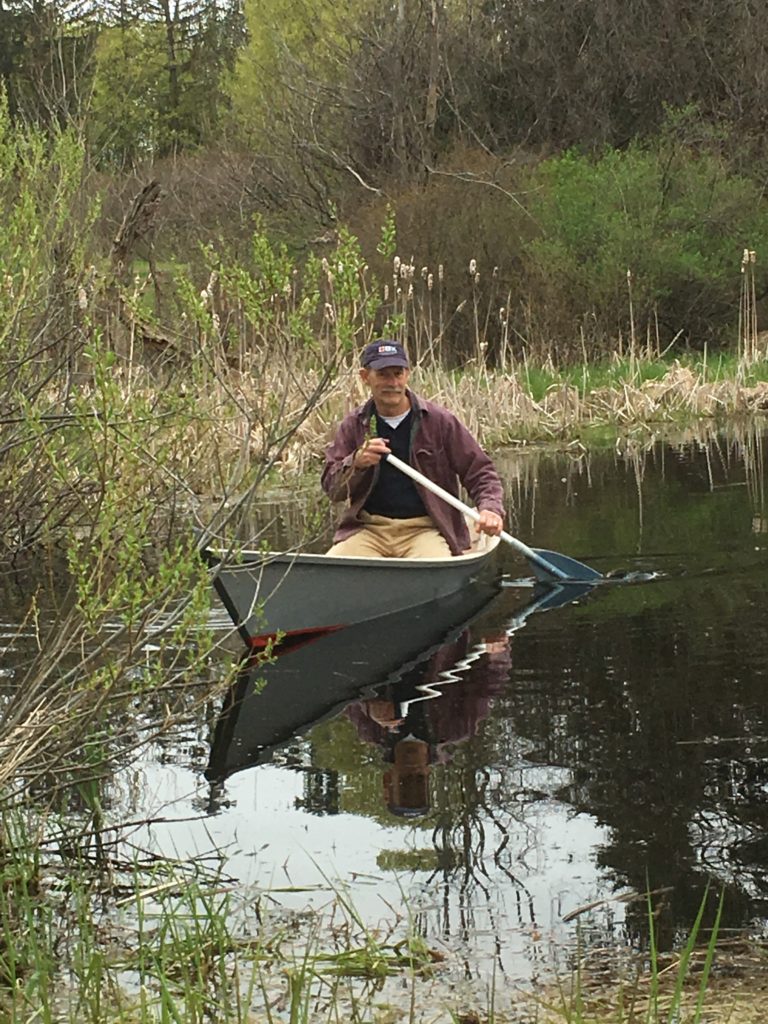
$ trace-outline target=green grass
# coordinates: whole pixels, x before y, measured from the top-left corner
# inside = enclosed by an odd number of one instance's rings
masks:
[[[588,970],[589,956],[581,950],[571,973],[516,1000],[491,970],[485,995],[475,1006],[458,1008],[449,951],[434,949],[418,930],[418,918],[404,896],[402,910],[374,928],[367,926],[342,887],[331,891],[332,900],[321,913],[282,911],[269,892],[245,892],[227,877],[224,856],[213,870],[200,863],[154,860],[138,853],[133,860],[121,860],[116,845],[108,862],[101,863],[61,854],[84,835],[73,824],[47,819],[47,838],[38,833],[34,813],[7,812],[2,820],[4,860],[0,880],[0,1020],[12,1024],[206,1024],[212,1020],[267,1024],[314,1024],[321,1021],[415,1024],[428,1006],[432,1022],[502,1024],[705,1024],[725,1001],[710,992],[724,897],[711,915],[713,922],[702,947],[710,895],[705,894],[690,930],[673,957],[657,948],[654,909],[648,896],[648,946],[629,981],[616,965],[614,980],[607,981],[603,961],[598,986]],[[757,1024],[761,1017],[740,1016],[740,1024]],[[465,953],[457,952],[454,974]]]
[[[535,365],[527,361],[518,371],[524,386],[532,398],[538,402],[542,401],[550,389],[564,385],[575,387],[583,398],[591,392],[606,389],[621,389],[626,385],[637,388],[649,381],[659,381],[677,366],[687,368],[703,383],[714,383],[731,380],[750,385],[768,381],[768,361],[762,360],[746,365],[733,353],[719,353],[710,357],[706,352],[685,354],[672,358],[643,359],[617,356],[596,362],[565,365],[561,367]]]

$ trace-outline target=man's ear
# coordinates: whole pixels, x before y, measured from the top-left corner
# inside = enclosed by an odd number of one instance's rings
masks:
[[[361,368],[359,371],[360,378],[364,384],[368,385],[369,375],[369,370],[366,368]]]

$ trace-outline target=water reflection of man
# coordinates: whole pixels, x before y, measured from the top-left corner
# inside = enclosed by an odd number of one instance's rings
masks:
[[[429,784],[429,775],[431,768],[431,756],[430,745],[428,741],[410,734],[394,743],[391,766],[383,775],[385,804],[392,813],[402,817],[417,817],[427,813],[430,805]]]
[[[469,632],[465,631],[460,638],[443,646],[424,664],[383,689],[372,698],[352,703],[345,711],[361,738],[381,748],[386,765],[383,777],[384,802],[390,812],[399,817],[413,818],[425,815],[430,810],[430,779],[433,764],[448,764],[457,746],[476,734],[479,725],[489,714],[494,700],[508,679],[511,664],[509,638],[503,633],[473,647],[474,658],[465,669],[460,668],[469,653]],[[427,686],[436,694],[430,698],[423,689]],[[454,670],[454,680],[442,676]]]

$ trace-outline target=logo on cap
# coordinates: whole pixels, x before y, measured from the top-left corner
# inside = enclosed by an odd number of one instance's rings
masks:
[[[399,342],[387,339],[374,341],[368,344],[363,351],[361,361],[362,366],[374,369],[380,369],[387,366],[398,366],[406,368],[410,365],[403,346]]]

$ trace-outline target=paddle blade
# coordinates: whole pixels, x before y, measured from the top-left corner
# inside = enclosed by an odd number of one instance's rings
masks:
[[[565,573],[565,578],[560,578],[557,573],[548,573],[544,566],[532,561],[531,565],[537,579],[543,582],[550,583],[595,582],[603,578],[600,572],[570,557],[560,553],[542,549],[532,549],[541,559],[551,565],[561,573]]]

